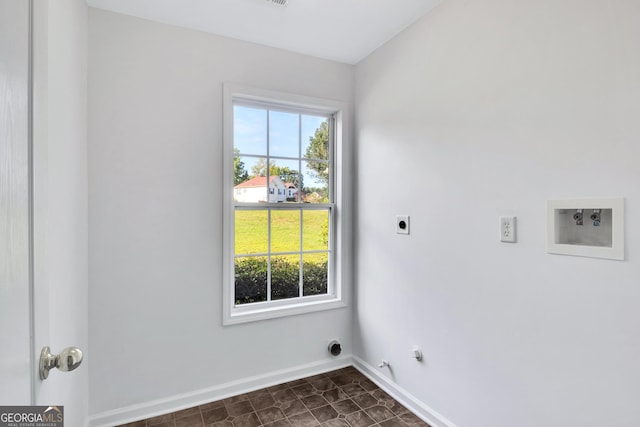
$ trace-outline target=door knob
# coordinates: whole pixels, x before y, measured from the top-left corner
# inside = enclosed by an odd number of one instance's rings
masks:
[[[76,369],[81,363],[83,359],[83,354],[81,350],[75,347],[69,347],[64,349],[60,354],[56,355],[51,354],[50,348],[46,345],[41,351],[39,367],[40,379],[43,380],[47,379],[50,369],[57,368],[62,371],[67,372]]]

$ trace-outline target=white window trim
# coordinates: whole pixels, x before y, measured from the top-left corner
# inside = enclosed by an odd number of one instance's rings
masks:
[[[223,89],[223,209],[223,281],[222,285],[223,325],[230,325],[345,307],[349,305],[351,274],[351,217],[350,213],[351,189],[350,175],[351,165],[351,145],[349,141],[349,105],[342,102],[261,89],[233,83],[225,83]],[[234,236],[233,169],[233,112],[234,98],[300,108],[307,108],[328,113],[335,114],[334,183],[335,227],[331,236],[334,240],[334,285],[332,294],[305,297],[303,301],[297,300],[282,300],[239,306],[235,306],[234,291],[234,256],[232,245]]]

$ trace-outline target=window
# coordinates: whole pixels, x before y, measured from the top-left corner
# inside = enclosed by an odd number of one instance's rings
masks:
[[[344,163],[342,136],[345,111],[342,104],[291,95],[225,85],[225,183],[227,190],[225,225],[224,323],[229,324],[345,306],[342,291],[344,257],[346,253],[341,236],[345,226],[345,215],[341,215],[345,196],[343,175],[337,166]]]

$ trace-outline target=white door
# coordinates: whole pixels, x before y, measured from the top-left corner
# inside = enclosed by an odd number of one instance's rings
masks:
[[[29,35],[29,5],[28,1],[0,0],[0,344],[0,405],[28,405],[33,399],[31,377],[32,368],[31,345],[30,283],[29,178]]]
[[[87,347],[87,311],[86,104],[86,41],[87,6],[83,0],[58,0],[51,2],[24,0],[0,0],[0,405],[63,405],[67,427],[87,425],[88,395],[88,376],[86,362],[70,374],[53,369],[44,382],[38,376],[38,363],[42,347],[49,346],[54,354],[69,346]]]

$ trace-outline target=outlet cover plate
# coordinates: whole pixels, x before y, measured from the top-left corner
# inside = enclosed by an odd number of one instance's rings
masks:
[[[516,216],[500,216],[500,242],[515,243],[516,241]]]

